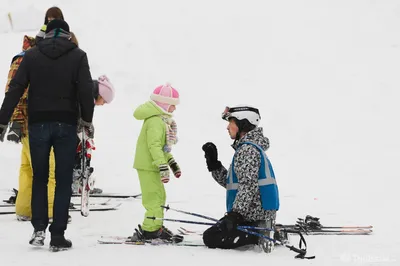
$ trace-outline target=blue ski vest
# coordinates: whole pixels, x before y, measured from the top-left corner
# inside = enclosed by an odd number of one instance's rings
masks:
[[[258,145],[251,142],[245,142],[239,145],[240,146],[244,144],[250,144],[257,148],[260,152],[261,158],[261,163],[259,171],[258,183],[259,187],[262,205],[264,210],[279,210],[279,197],[278,188],[272,166],[267,156],[262,148]],[[226,203],[227,210],[228,212],[232,210],[233,206],[236,196],[239,183],[234,168],[234,157],[233,157],[231,166],[228,173],[226,183],[227,194]]]

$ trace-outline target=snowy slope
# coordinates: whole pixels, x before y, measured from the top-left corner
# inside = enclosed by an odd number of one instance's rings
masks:
[[[81,48],[87,52],[93,77],[106,73],[117,88],[116,100],[111,105],[95,108],[96,148],[93,160],[99,187],[109,192],[139,192],[138,176],[132,167],[136,141],[141,125],[132,115],[135,107],[147,100],[154,87],[168,81],[180,91],[182,101],[176,112],[180,141],[173,152],[183,171],[182,177],[167,184],[168,201],[173,207],[201,213],[218,218],[224,214],[224,191],[212,179],[207,171],[201,145],[211,140],[218,146],[221,161],[227,167],[233,154],[225,123],[219,116],[225,106],[243,103],[256,105],[261,111],[263,129],[272,144],[268,153],[276,174],[281,194],[281,207],[277,222],[292,223],[296,218],[310,214],[321,217],[323,224],[374,225],[374,234],[370,236],[307,236],[310,255],[317,255],[316,260],[299,262],[293,259],[293,254],[282,247],[269,255],[253,252],[210,250],[204,248],[104,246],[95,244],[100,235],[129,235],[144,216],[140,200],[125,201],[119,211],[92,214],[86,219],[78,213],[72,213],[73,222],[68,228],[67,235],[73,241],[74,249],[66,253],[49,254],[45,248],[37,250],[27,245],[32,229],[30,223],[18,223],[13,216],[0,216],[0,252],[3,265],[19,265],[28,261],[43,265],[76,265],[93,264],[106,265],[120,258],[128,262],[172,263],[180,265],[274,263],[281,265],[313,264],[318,265],[399,265],[400,234],[390,229],[397,225],[399,196],[397,190],[400,183],[397,162],[400,158],[400,138],[398,94],[400,65],[400,4],[393,0],[380,1],[342,0],[231,1],[225,0],[185,1],[181,0],[113,1],[102,3],[93,0],[23,1],[0,1],[0,28],[7,29],[6,13],[17,14],[18,25],[24,25],[22,10],[29,8],[33,12],[25,18],[29,30],[35,17],[39,28],[47,8],[56,4],[62,9],[71,29],[77,36]],[[8,197],[6,190],[17,186],[20,146],[5,142],[0,144],[0,197]],[[0,58],[0,83],[5,84],[11,58],[21,50],[23,34],[35,35],[38,30],[13,32],[0,30],[1,47]],[[192,218],[168,212],[167,217]],[[172,230],[181,224],[167,223]]]

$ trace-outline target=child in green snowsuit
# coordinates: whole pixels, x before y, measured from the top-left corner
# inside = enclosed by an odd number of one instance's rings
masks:
[[[164,187],[164,183],[169,182],[170,167],[176,179],[182,174],[180,168],[174,159],[171,153],[171,146],[177,143],[177,129],[175,121],[172,118],[172,113],[179,102],[179,93],[168,84],[156,87],[149,99],[151,100],[139,106],[134,112],[134,117],[138,120],[144,120],[140,134],[137,141],[134,163],[134,167],[138,173],[142,195],[142,204],[146,210],[141,232],[146,239],[163,238],[167,238],[171,236],[171,232],[163,226],[162,220],[156,220],[145,218],[150,217],[163,218],[164,214],[163,210],[160,206],[166,204],[166,195]]]

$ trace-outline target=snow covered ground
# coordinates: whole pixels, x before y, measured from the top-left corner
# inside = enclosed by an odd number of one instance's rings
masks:
[[[73,242],[74,247],[71,251],[52,254],[45,248],[33,248],[27,243],[32,232],[30,223],[18,223],[13,215],[0,215],[0,249],[1,265],[102,265],[121,263],[138,264],[142,263],[176,265],[241,265],[246,264],[301,265],[400,265],[400,232],[393,230],[398,224],[400,139],[399,115],[400,59],[400,2],[393,0],[380,1],[350,0],[260,1],[216,0],[193,1],[175,0],[122,1],[66,0],[39,1],[3,0],[0,4],[0,83],[5,84],[11,58],[21,50],[23,34],[35,35],[41,25],[46,9],[55,4],[63,10],[65,18],[80,42],[80,47],[87,52],[93,77],[106,73],[117,88],[116,100],[111,105],[95,108],[96,148],[93,157],[98,186],[106,192],[140,193],[136,171],[132,168],[136,140],[142,124],[131,116],[135,107],[147,100],[154,87],[168,81],[181,92],[181,102],[176,111],[180,142],[172,150],[184,173],[180,179],[172,179],[167,186],[168,201],[172,207],[200,213],[218,218],[224,214],[224,190],[215,183],[207,171],[201,145],[211,140],[218,146],[221,161],[228,167],[233,152],[224,121],[219,117],[225,106],[245,103],[260,108],[264,131],[272,143],[268,153],[276,174],[281,196],[281,209],[278,215],[278,223],[291,223],[307,214],[318,216],[325,225],[374,225],[374,233],[369,236],[307,236],[309,255],[316,255],[316,260],[294,260],[294,254],[285,248],[278,248],[270,255],[253,251],[225,251],[194,247],[101,246],[95,242],[102,235],[130,235],[143,218],[143,210],[139,199],[125,200],[118,211],[91,213],[87,219],[74,212],[66,234]],[[5,142],[0,144],[0,198],[5,200],[10,194],[7,190],[18,186],[20,146]],[[167,218],[193,219],[168,211]],[[17,27],[11,31],[7,18],[9,11]],[[166,223],[173,231],[182,224]],[[189,226],[193,228],[206,229],[201,226]],[[297,237],[293,237],[293,244],[297,244]]]

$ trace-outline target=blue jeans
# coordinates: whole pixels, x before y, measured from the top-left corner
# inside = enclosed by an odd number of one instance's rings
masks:
[[[72,191],[71,190],[73,171],[76,149],[76,136],[77,126],[56,122],[46,122],[44,123],[36,123],[29,126],[29,142],[33,173],[32,196],[31,204],[32,210],[32,218],[31,222],[35,231],[46,230],[49,222],[48,209],[47,187],[49,175],[49,158],[51,147],[53,147],[55,156],[55,174],[56,184],[53,211],[53,221],[49,229],[52,235],[63,235],[67,227],[70,200]]]

